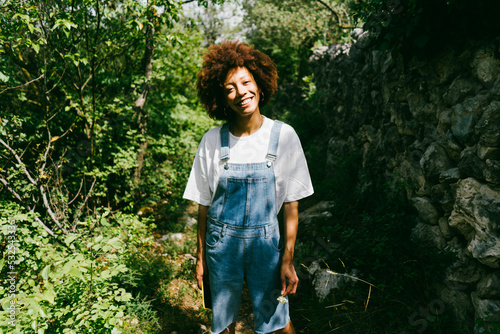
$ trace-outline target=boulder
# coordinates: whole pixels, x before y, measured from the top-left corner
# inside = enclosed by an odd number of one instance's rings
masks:
[[[455,228],[463,235],[469,243],[467,249],[472,255],[475,258],[485,265],[495,268],[500,268],[500,236],[499,232],[500,216],[500,192],[492,189],[488,185],[482,184],[473,178],[469,178],[464,180],[459,181],[456,196],[457,199],[452,213],[449,219],[449,225]]]
[[[438,211],[434,206],[429,200],[428,198],[422,197],[415,197],[410,200],[422,219],[426,222],[432,225],[436,225],[438,223],[439,215]]]
[[[412,229],[411,236],[412,240],[416,242],[424,243],[428,247],[440,249],[444,249],[446,246],[446,241],[441,233],[439,226],[433,226],[423,223],[419,223]]]
[[[495,271],[484,276],[477,285],[476,296],[481,299],[491,299],[500,300],[500,271]]]
[[[439,178],[440,174],[448,170],[453,167],[451,160],[448,158],[446,150],[439,144],[434,142],[427,149],[423,155],[420,161],[420,165],[424,172],[426,178],[437,182]]]

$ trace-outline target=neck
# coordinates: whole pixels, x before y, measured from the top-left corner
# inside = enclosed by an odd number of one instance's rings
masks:
[[[264,118],[259,112],[254,112],[251,116],[243,118],[238,118],[234,119],[231,123],[230,128],[231,133],[235,136],[240,137],[248,136],[258,131],[263,124]]]

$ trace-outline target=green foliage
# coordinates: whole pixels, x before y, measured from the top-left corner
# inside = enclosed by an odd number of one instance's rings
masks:
[[[323,1],[327,6],[312,0],[288,0],[284,1],[262,1],[248,2],[245,7],[247,14],[244,21],[249,28],[247,35],[249,43],[268,55],[274,60],[278,67],[279,83],[279,89],[265,111],[271,117],[281,117],[299,112],[304,112],[302,103],[303,87],[309,85],[303,81],[303,77],[309,76],[309,58],[313,47],[335,43],[346,39],[355,24],[351,19],[347,5],[350,1]],[[336,12],[335,16],[328,8],[332,8]]]
[[[197,144],[204,132],[214,124],[204,113],[196,98],[195,78],[201,63],[201,33],[181,17],[181,2],[170,0],[141,1],[131,0],[109,1],[7,1],[0,2],[0,79],[0,199],[1,249],[0,270],[2,280],[7,280],[13,267],[17,273],[12,287],[16,292],[15,328],[9,325],[11,296],[6,288],[1,290],[0,333],[153,333],[158,331],[167,309],[172,310],[162,288],[173,276],[175,271],[162,254],[161,247],[152,240],[153,228],[181,230],[184,224],[179,219],[186,204],[181,198]],[[9,242],[9,225],[15,225],[15,241]],[[17,263],[9,263],[9,251],[15,251]],[[183,275],[193,268],[184,267]]]
[[[136,319],[146,331],[158,329],[158,322],[147,300],[141,299],[130,290],[127,279],[148,284],[144,280],[129,263],[129,259],[135,256],[142,247],[151,245],[150,229],[133,215],[118,214],[113,217],[109,216],[109,210],[103,210],[98,217],[79,223],[86,226],[94,226],[91,230],[67,235],[62,243],[54,242],[42,228],[33,219],[33,214],[25,214],[19,206],[3,200],[0,215],[1,231],[5,241],[1,245],[3,255],[1,273],[4,286],[10,287],[1,291],[0,301],[3,308],[0,312],[3,320],[0,324],[1,330],[16,333],[117,333],[130,325],[123,319]],[[15,301],[15,312],[11,313],[9,307]]]
[[[2,28],[0,36],[0,70],[2,80],[0,84],[0,131],[8,143],[20,156],[35,180],[54,192],[50,195],[60,200],[53,203],[65,228],[72,228],[71,221],[77,210],[64,204],[73,199],[84,201],[88,192],[93,191],[87,202],[90,208],[102,205],[131,212],[151,211],[161,228],[177,228],[177,219],[183,206],[182,191],[197,143],[205,131],[213,125],[198,103],[194,86],[196,74],[201,63],[201,34],[180,17],[180,2],[167,0],[150,1],[146,4],[133,0],[123,0],[118,2],[88,1],[2,2],[0,17]],[[0,145],[0,154],[10,159],[0,172],[22,198],[41,198],[40,190],[28,181],[7,149]],[[147,89],[146,102],[141,108],[136,105]],[[148,52],[154,52],[148,73]],[[34,206],[44,219],[46,214],[42,208]],[[45,162],[47,166],[42,174],[37,173]],[[11,198],[5,191],[0,196]]]

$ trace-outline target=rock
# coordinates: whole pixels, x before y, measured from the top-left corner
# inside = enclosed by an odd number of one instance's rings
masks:
[[[424,97],[420,94],[415,93],[411,92],[407,96],[408,105],[410,109],[412,116],[422,124],[426,123],[430,118],[434,118],[436,114],[436,105],[432,103],[428,103]]]
[[[483,172],[484,177],[487,182],[498,185],[499,183],[500,185],[500,160],[493,160],[487,159],[485,168]]]
[[[482,299],[478,297],[477,293],[473,292],[471,295],[472,300],[475,310],[476,314],[476,318],[480,318],[488,322],[500,322],[500,300]]]
[[[373,40],[371,35],[369,31],[365,31],[359,35],[357,40],[356,43],[356,47],[360,48],[361,49],[365,49],[369,47]]]
[[[448,170],[452,167],[452,161],[448,158],[446,150],[442,146],[437,143],[432,143],[427,149],[423,155],[420,161],[420,165],[424,172],[426,178],[436,182],[439,178],[440,174]]]
[[[351,31],[350,36],[355,40],[356,40],[360,37],[363,32],[363,29],[360,28],[356,28]]]
[[[410,200],[417,211],[418,211],[419,215],[423,220],[432,225],[436,225],[439,218],[439,214],[434,205],[430,202],[428,198],[419,197],[415,197]]]
[[[304,232],[311,236],[316,236],[317,230],[310,227],[318,224],[322,224],[324,225],[329,224],[333,216],[331,212],[330,212],[335,206],[334,202],[328,201],[323,201],[310,208],[299,213],[299,223],[303,228]]]
[[[474,147],[469,147],[463,150],[460,155],[460,160],[458,166],[460,173],[462,177],[472,177],[478,179],[484,179],[484,172],[486,164],[483,160],[481,160],[477,154],[477,146],[472,146]]]
[[[439,226],[431,226],[427,224],[422,223],[418,223],[412,230],[411,235],[412,240],[418,242],[423,243],[432,248],[443,249],[446,247],[446,241],[442,235]]]
[[[323,269],[317,269],[314,274],[313,285],[315,289],[316,295],[322,302],[329,294],[333,289],[342,289],[348,286],[353,285],[357,280],[351,277],[356,277],[356,269],[350,275],[340,274],[334,273],[329,270]]]
[[[453,234],[448,224],[448,219],[445,217],[441,217],[438,221],[438,225],[444,238],[449,239],[453,238]]]
[[[477,149],[477,153],[478,157],[482,160],[491,159],[496,160],[500,160],[500,147],[492,147],[482,146],[478,143]]]
[[[469,243],[467,249],[471,253],[474,258],[478,259],[481,263],[494,268],[500,268],[500,235],[498,234],[500,221],[500,192],[496,191],[472,178],[459,181],[456,196],[457,200],[452,213],[449,219],[449,225],[458,229],[465,237]]]
[[[457,77],[452,83],[449,89],[445,94],[443,98],[447,105],[453,105],[460,100],[467,96],[475,93],[481,89],[480,84],[474,80],[461,77]]]
[[[452,107],[452,119],[451,130],[456,139],[464,145],[475,142],[475,126],[480,117],[484,100],[483,98],[473,97],[464,101],[462,104],[458,104]]]
[[[461,291],[445,287],[441,289],[439,293],[441,300],[445,303],[447,310],[449,310],[456,320],[455,322],[458,327],[456,333],[469,333],[472,326],[467,324],[474,324],[474,308],[469,294],[464,291]]]
[[[453,288],[461,290],[465,290],[474,283],[478,282],[481,278],[484,273],[483,267],[474,260],[464,254],[460,254],[457,259],[451,266],[446,269],[445,276],[445,282],[449,288]]]
[[[495,272],[485,275],[478,284],[476,294],[478,298],[483,299],[493,299],[500,300],[500,271],[495,271]]]
[[[457,182],[460,178],[460,172],[459,168],[455,167],[442,172],[439,176],[439,182],[442,183],[446,184],[453,183]]]
[[[163,241],[181,242],[185,237],[185,234],[181,233],[170,233],[172,234],[167,234],[162,236],[161,239]]]
[[[438,124],[437,129],[439,133],[445,133],[449,130],[450,130],[452,122],[452,110],[450,109],[446,109],[440,113],[438,119]]]
[[[495,58],[495,51],[493,47],[487,47],[481,49],[477,51],[474,58],[472,62],[472,66],[476,76],[481,82],[487,86],[492,87],[495,82],[498,78],[500,74],[500,61]]]
[[[316,53],[318,60],[312,64],[317,89],[319,121],[325,123],[324,140],[329,144],[318,148],[318,152],[326,151],[325,179],[338,179],[345,171],[347,161],[353,161],[353,173],[359,173],[355,191],[368,193],[386,180],[383,176],[396,175],[407,185],[406,195],[418,212],[420,223],[412,230],[412,238],[417,239],[430,249],[455,249],[459,261],[447,272],[443,296],[447,301],[446,309],[450,310],[462,327],[454,332],[471,333],[474,326],[474,310],[470,296],[471,291],[477,290],[479,300],[499,301],[492,283],[487,283],[487,276],[499,266],[500,216],[498,207],[500,186],[500,39],[470,43],[461,52],[452,46],[426,58],[408,55],[404,60],[397,48],[386,52],[372,46],[367,31],[355,30],[352,34],[354,41],[351,45],[335,45]],[[305,233],[311,234],[313,223],[332,224],[332,208],[319,208],[301,215]],[[313,270],[315,275],[321,270],[319,266]]]
[[[500,147],[500,101],[492,101],[484,110],[481,117],[478,121],[475,127],[475,132],[480,136],[479,140],[479,144],[486,147]]]
[[[185,222],[187,227],[190,228],[196,225],[197,223],[197,219],[193,217],[186,215],[184,217]]]

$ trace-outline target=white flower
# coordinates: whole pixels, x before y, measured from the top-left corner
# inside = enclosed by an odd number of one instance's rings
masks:
[[[289,301],[283,296],[281,296],[276,299],[282,304],[286,303]]]

